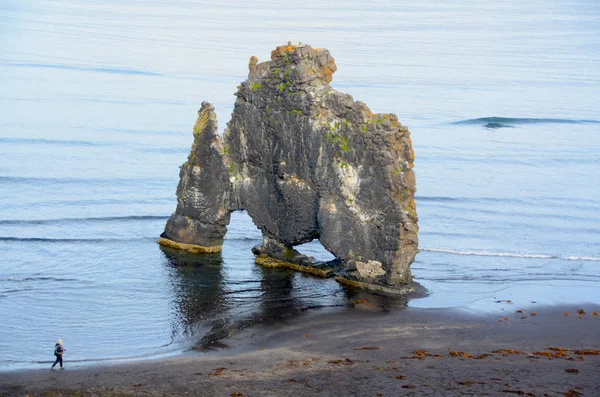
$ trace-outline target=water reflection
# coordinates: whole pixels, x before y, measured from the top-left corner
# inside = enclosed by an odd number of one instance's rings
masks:
[[[257,270],[261,276],[260,287],[262,291],[260,306],[261,315],[265,317],[274,317],[291,313],[299,310],[297,309],[303,306],[294,295],[294,272],[285,270],[273,271],[273,269],[268,269],[258,266]]]
[[[170,282],[175,293],[174,306],[174,313],[177,319],[173,329],[174,334],[182,334],[186,337],[196,336],[207,322],[220,318],[229,307],[225,293],[222,265],[223,261],[220,253],[208,255],[197,255],[160,246],[170,271]]]
[[[195,342],[194,349],[203,350],[223,346],[223,341],[237,331],[254,324],[272,321],[279,318],[297,315],[310,308],[345,305],[347,301],[344,293],[336,294],[340,288],[334,280],[325,280],[304,276],[292,271],[262,268],[249,261],[247,266],[252,266],[252,279],[240,280],[232,280],[231,269],[225,266],[221,253],[209,255],[197,255],[160,246],[166,261],[166,265],[174,294],[173,303],[174,315],[176,319],[173,323],[173,339],[181,337]]]
[[[334,279],[323,279],[283,269],[269,269],[254,265],[253,261],[248,261],[247,265],[252,266],[251,277],[247,279],[239,279],[239,270],[228,268],[220,253],[209,255],[197,255],[160,246],[164,255],[174,293],[173,310],[176,319],[173,323],[173,339],[183,338],[194,343],[194,349],[203,351],[225,346],[223,342],[235,332],[257,323],[267,323],[300,315],[307,310],[328,307],[354,307],[358,310],[365,309],[369,311],[386,311],[407,306],[407,297],[375,295],[365,291],[342,287]],[[366,304],[355,304],[363,300]]]

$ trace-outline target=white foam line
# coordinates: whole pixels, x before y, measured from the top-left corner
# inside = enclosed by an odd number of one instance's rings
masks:
[[[600,261],[600,257],[580,256],[582,257],[576,256],[569,256],[562,258],[570,261]]]
[[[445,253],[456,255],[475,256],[507,257],[537,259],[559,259],[571,261],[600,261],[600,257],[584,256],[569,256],[563,257],[544,254],[531,254],[515,253],[501,252],[477,251],[467,250],[463,251],[447,249],[426,248],[422,248],[421,251]]]
[[[531,258],[542,259],[551,259],[556,257],[550,255],[538,254],[530,254],[508,253],[500,252],[478,251],[464,251],[452,250],[429,248],[423,248],[420,250],[424,251],[446,253],[458,255],[486,256],[503,257]]]

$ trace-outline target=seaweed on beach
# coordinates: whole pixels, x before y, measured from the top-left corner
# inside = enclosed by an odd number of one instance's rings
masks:
[[[455,351],[451,350],[448,354],[452,357],[471,358],[471,359],[475,358],[475,357],[467,353],[460,351]]]
[[[500,354],[505,355],[503,356],[510,355],[525,354],[524,352],[514,349],[501,349],[499,350],[495,350],[491,352],[493,353]]]

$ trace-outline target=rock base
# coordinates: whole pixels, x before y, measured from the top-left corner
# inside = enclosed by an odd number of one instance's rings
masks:
[[[360,289],[363,289],[375,293],[382,293],[392,295],[406,295],[413,294],[421,296],[427,295],[425,288],[419,284],[414,282],[395,286],[386,286],[378,284],[362,282],[346,278],[342,276],[335,276],[335,280],[344,285]]]
[[[285,268],[311,274],[325,278],[333,276],[335,271],[343,269],[342,261],[335,259],[327,262],[317,261],[313,258],[303,254],[291,248],[285,248],[281,251],[266,253],[262,245],[256,245],[252,250],[255,256],[255,263],[267,268]]]
[[[337,259],[327,262],[317,261],[313,258],[300,253],[294,249],[288,248],[281,251],[272,251],[268,254],[262,245],[256,245],[252,250],[255,256],[255,263],[263,267],[272,269],[277,268],[289,269],[318,276],[324,278],[333,278],[341,284],[351,287],[362,289],[376,293],[382,293],[390,295],[406,295],[411,294],[426,295],[426,290],[420,284],[413,282],[393,286],[385,285],[375,282],[363,281],[358,281],[349,273],[341,260]]]
[[[187,251],[196,254],[203,254],[216,253],[222,251],[222,246],[203,246],[191,244],[187,244],[174,241],[164,237],[160,237],[157,243],[163,246],[176,249]]]
[[[261,256],[255,256],[255,263],[266,268],[285,268],[295,270],[300,272],[307,273],[318,276],[324,278],[331,277],[336,268],[319,265],[319,263],[315,263],[314,265],[302,265],[286,261],[276,259],[269,257],[266,254]]]

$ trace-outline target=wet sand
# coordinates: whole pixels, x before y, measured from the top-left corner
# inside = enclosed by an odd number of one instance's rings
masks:
[[[84,369],[70,369],[65,355],[66,371],[39,370],[0,372],[0,396],[119,396],[123,395],[148,396],[389,396],[406,395],[425,396],[468,395],[591,396],[600,395],[600,324],[599,307],[588,305],[556,307],[532,305],[520,314],[518,305],[507,302],[495,303],[498,314],[475,315],[448,309],[405,309],[382,313],[377,305],[364,302],[341,312],[320,311],[295,318],[247,328],[226,341],[228,347],[208,352],[194,352],[168,359],[124,364],[112,364]],[[577,309],[583,309],[585,314],[577,315]]]

